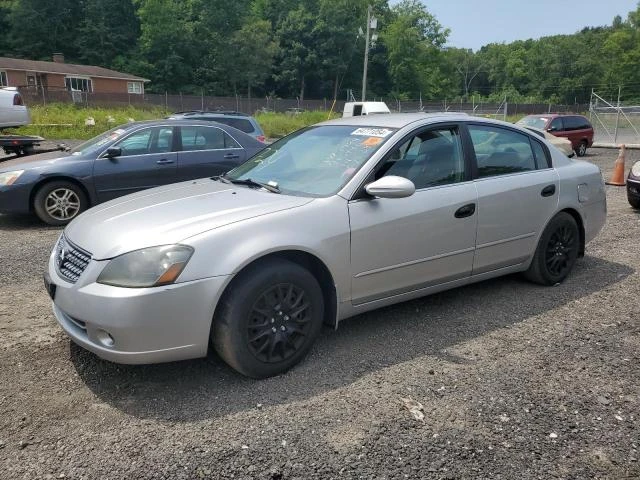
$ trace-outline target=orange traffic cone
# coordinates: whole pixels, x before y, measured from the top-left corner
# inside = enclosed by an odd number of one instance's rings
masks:
[[[623,143],[620,147],[620,151],[615,163],[614,171],[610,181],[605,183],[608,185],[619,186],[626,186],[625,177],[625,157],[626,147]]]

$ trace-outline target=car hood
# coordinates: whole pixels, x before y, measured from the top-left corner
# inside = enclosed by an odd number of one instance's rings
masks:
[[[19,170],[28,170],[51,166],[57,163],[65,161],[71,157],[75,159],[80,159],[81,157],[72,156],[69,152],[54,151],[52,152],[42,153],[0,162],[0,172],[3,172]]]
[[[233,223],[291,208],[298,207],[310,202],[312,198],[290,196],[213,181],[208,178],[175,184],[143,191],[101,204],[83,213],[67,226],[64,233],[71,242],[91,253],[96,260],[108,259],[135,250],[152,246],[178,243],[192,236]]]

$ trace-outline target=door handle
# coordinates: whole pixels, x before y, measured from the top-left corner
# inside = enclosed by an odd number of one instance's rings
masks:
[[[224,156],[225,159],[236,159],[240,157],[238,154],[230,153],[226,154]]]
[[[541,192],[541,195],[544,197],[549,197],[555,194],[556,188],[556,187],[554,184],[546,186]]]
[[[155,162],[160,165],[171,164],[175,163],[173,159],[160,159]]]
[[[476,204],[475,203],[471,203],[463,206],[456,210],[455,215],[454,213],[455,218],[463,218],[472,216],[475,212],[476,208]]]

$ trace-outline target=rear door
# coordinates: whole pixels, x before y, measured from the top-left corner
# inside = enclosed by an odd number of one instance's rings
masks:
[[[547,148],[535,138],[508,128],[485,124],[469,123],[468,128],[475,155],[477,174],[475,182],[478,194],[478,223],[473,275],[523,263],[530,258],[536,247],[538,237],[557,208],[558,200],[559,179],[551,164]]]
[[[214,126],[194,125],[178,127],[178,170],[177,175],[180,181],[223,174],[245,161],[247,157],[246,152],[237,141],[221,128]]]
[[[156,126],[141,129],[134,132],[113,145],[121,149],[121,155],[113,158],[106,158],[103,154],[94,161],[94,183],[98,200],[102,202],[141,190],[171,183],[177,181],[177,154],[173,151],[173,126]]]

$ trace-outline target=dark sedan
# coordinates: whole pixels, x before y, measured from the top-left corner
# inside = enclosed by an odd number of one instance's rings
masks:
[[[67,152],[46,153],[0,163],[0,213],[19,214],[33,212],[43,221],[52,225],[65,225],[82,211],[94,205],[140,190],[181,181],[222,174],[240,164],[264,148],[264,144],[234,128],[210,122],[179,120],[161,120],[163,121],[135,122],[117,127],[94,138]]]
[[[630,205],[635,209],[640,209],[640,161],[634,164],[628,176],[627,181],[627,197]]]

